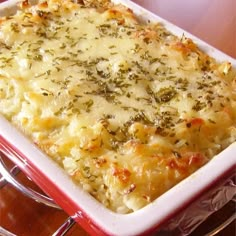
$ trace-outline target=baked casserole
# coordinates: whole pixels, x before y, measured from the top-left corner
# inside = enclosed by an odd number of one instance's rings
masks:
[[[195,43],[184,35],[177,37],[167,30],[159,23],[141,22],[130,9],[120,4],[115,4],[107,0],[91,1],[48,0],[40,2],[32,7],[26,0],[20,4],[20,10],[13,16],[1,17],[0,22],[0,113],[5,117],[62,167],[74,181],[109,209],[119,213],[130,213],[145,206],[205,164],[220,152],[236,140],[236,73],[230,62],[218,62],[199,49]]]

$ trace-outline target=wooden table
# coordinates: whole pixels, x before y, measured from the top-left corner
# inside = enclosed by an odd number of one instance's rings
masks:
[[[134,0],[134,1],[175,24],[179,26],[231,56],[236,58],[236,0],[147,0]],[[62,211],[50,208],[36,202],[24,196],[12,187],[9,184],[0,190],[0,225],[20,236],[47,236],[52,234],[64,221],[68,216]],[[233,204],[219,214],[213,217],[196,232],[191,236],[201,236],[213,225],[221,221],[225,215],[229,213],[234,206]],[[236,232],[235,222],[232,222],[225,230],[218,234],[218,236],[233,236]],[[89,235],[77,225],[76,225],[66,234],[72,236],[78,235],[81,236]],[[21,173],[18,177],[21,182],[29,184],[32,188],[38,188]]]

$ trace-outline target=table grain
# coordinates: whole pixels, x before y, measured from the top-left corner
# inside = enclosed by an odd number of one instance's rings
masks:
[[[146,8],[203,40],[218,49],[236,59],[236,0],[148,0],[133,0],[138,4],[142,5]],[[6,185],[4,188],[0,189],[0,225],[20,236],[47,236],[52,235],[61,224],[67,219],[68,215],[61,210],[57,210],[43,205],[36,202],[23,195],[10,185]],[[235,210],[235,205],[231,205],[218,214],[212,217],[195,232],[190,236],[201,236],[213,226],[222,221],[225,216]],[[67,236],[85,236],[89,235],[78,225],[75,225],[67,234]],[[221,236],[232,236],[236,235],[235,221],[224,230],[216,235]],[[35,184],[28,180],[23,173],[20,173],[17,178],[23,183],[35,189],[40,191]]]

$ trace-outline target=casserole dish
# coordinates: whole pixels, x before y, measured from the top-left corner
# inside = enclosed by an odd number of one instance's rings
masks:
[[[16,154],[24,163],[16,163],[33,179],[71,215],[82,222],[91,222],[91,225],[84,226],[94,230],[98,228],[109,234],[127,235],[138,234],[151,230],[159,225],[174,212],[185,205],[189,201],[197,196],[196,193],[201,191],[207,187],[213,180],[228,174],[234,167],[234,158],[233,154],[236,146],[233,144],[224,152],[217,157],[215,157],[213,162],[200,170],[190,178],[183,182],[163,195],[155,201],[143,209],[134,213],[127,215],[122,215],[113,213],[101,206],[85,193],[74,186],[65,175],[58,171],[57,166],[52,163],[36,148],[32,147],[31,143],[24,138],[11,126],[3,119],[1,119],[1,139],[2,149],[5,154]],[[216,168],[223,159],[217,162],[218,158],[225,153],[227,154],[227,162],[224,166],[224,170]],[[208,173],[204,168],[212,168],[212,176],[206,180],[203,170]],[[145,11],[135,7],[136,11],[145,19],[145,17],[152,18],[150,13],[147,17]],[[148,217],[158,210],[161,214],[151,219]],[[193,189],[189,194],[183,193],[184,186],[188,186],[188,190]],[[127,227],[134,222],[139,222],[140,224],[134,228]],[[181,197],[173,203],[169,200],[174,196]],[[50,182],[54,182],[53,187],[53,191],[50,187]],[[142,217],[142,224],[137,218]],[[197,183],[203,184],[199,189]],[[168,201],[168,209],[164,202]],[[59,196],[65,196],[61,199]],[[214,175],[215,168],[217,170]],[[164,208],[160,206],[165,206]]]

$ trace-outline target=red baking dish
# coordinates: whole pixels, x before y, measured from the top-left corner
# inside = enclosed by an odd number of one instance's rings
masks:
[[[4,118],[0,115],[0,151],[18,165],[22,171],[26,173],[32,180],[78,223],[87,231],[92,235],[117,235],[122,236],[141,235],[148,234],[154,231],[159,230],[184,209],[202,196],[210,189],[220,183],[225,183],[224,181],[234,173],[236,166],[236,141],[196,172],[168,191],[147,206],[133,213],[127,214],[121,214],[115,213],[106,208],[100,203],[73,183],[68,175],[56,164],[15,128]],[[166,28],[178,36],[184,34],[188,37],[192,38],[204,51],[221,61],[228,60],[236,68],[236,60],[219,51],[181,29],[175,26],[135,4],[130,1],[124,0],[115,0],[114,3],[121,3],[132,9],[141,19],[162,22]],[[9,1],[0,5],[0,16],[10,14],[16,10],[16,1]],[[235,192],[235,188],[230,190],[230,193],[227,199],[232,198]]]

